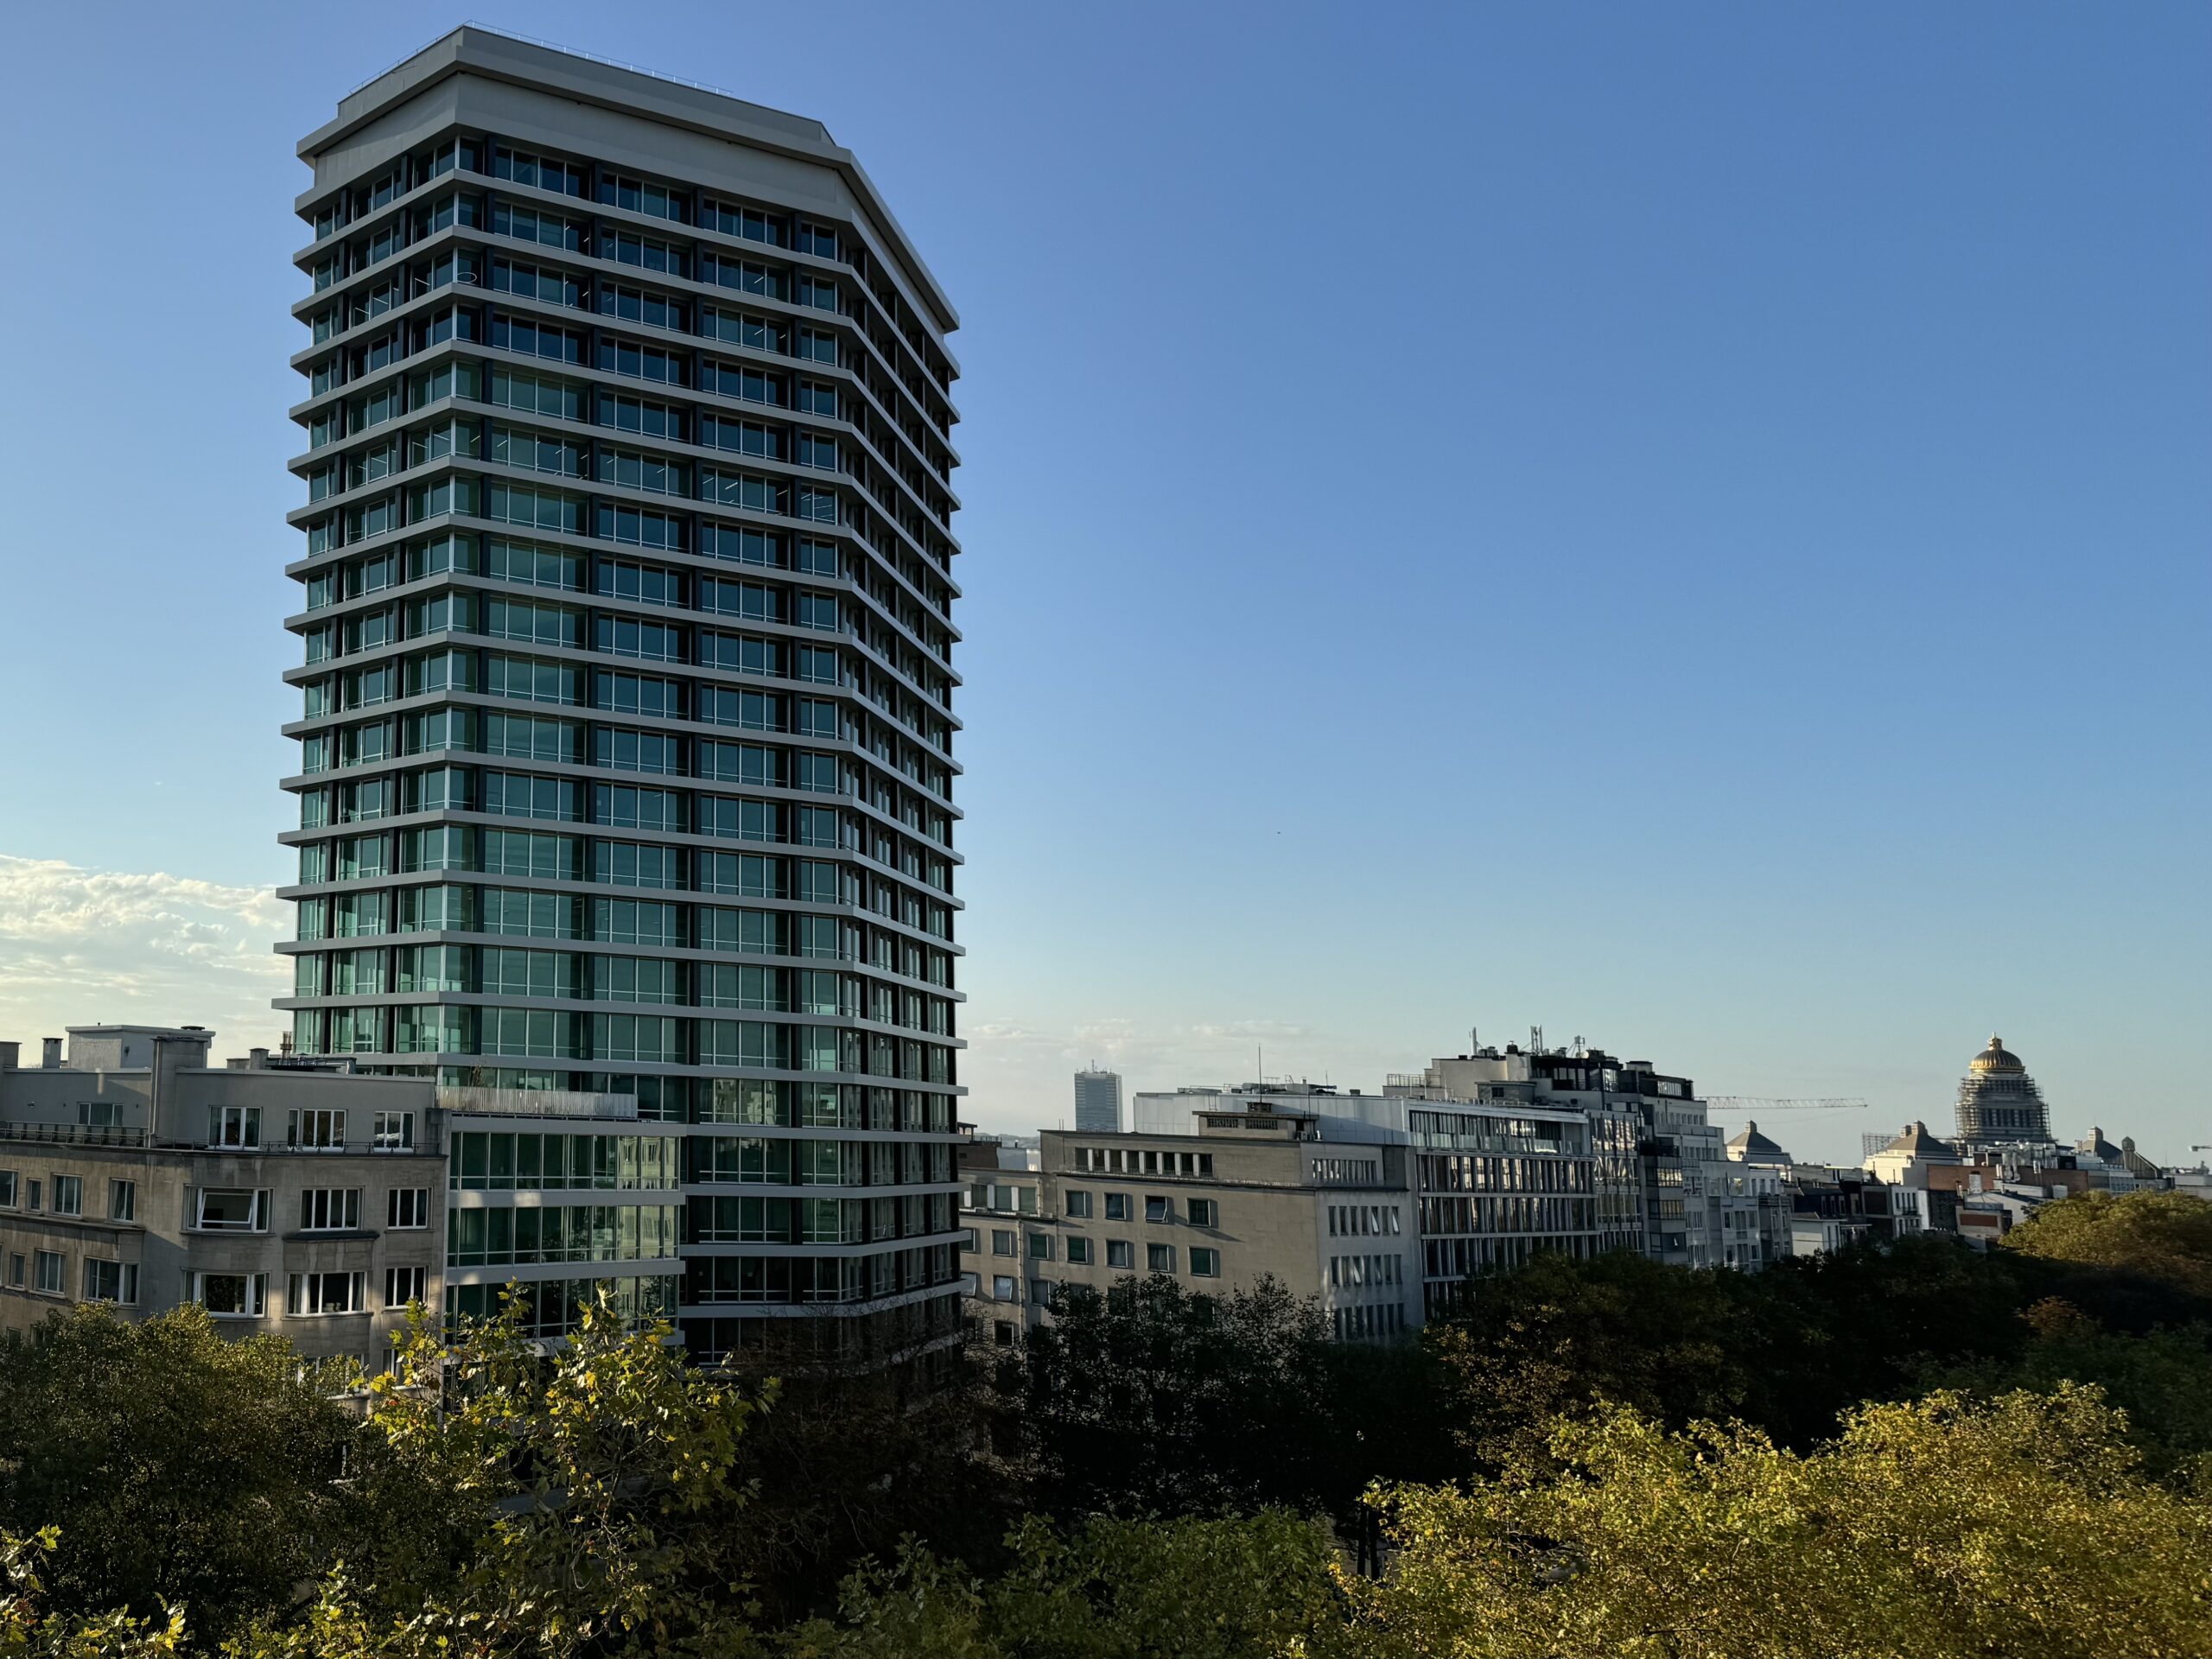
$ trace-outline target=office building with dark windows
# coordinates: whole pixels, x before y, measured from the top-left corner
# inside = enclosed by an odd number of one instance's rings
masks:
[[[1118,1073],[1095,1068],[1074,1073],[1074,1127],[1080,1131],[1113,1133],[1122,1129],[1122,1078]]]
[[[626,1097],[682,1141],[681,1327],[692,1351],[874,1364],[939,1352],[958,1335],[953,687],[950,307],[857,162],[815,121],[467,26],[360,87],[299,149],[315,179],[303,194],[298,474],[299,693],[296,886],[292,1047],[299,1057],[347,1057],[357,1071],[488,1090]]]

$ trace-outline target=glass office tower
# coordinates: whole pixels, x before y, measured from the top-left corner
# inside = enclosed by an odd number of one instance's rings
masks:
[[[467,26],[366,84],[299,148],[315,180],[296,204],[312,238],[302,251],[302,478],[298,686],[297,852],[294,1048],[453,1086],[636,1094],[645,1116],[685,1122],[683,1330],[693,1351],[889,1363],[936,1350],[957,1332],[953,736],[950,308],[858,164],[817,122]]]

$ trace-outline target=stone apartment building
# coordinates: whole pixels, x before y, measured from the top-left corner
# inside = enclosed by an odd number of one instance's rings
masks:
[[[1001,1344],[1040,1320],[1057,1283],[1104,1287],[1128,1275],[1166,1274],[1192,1289],[1221,1294],[1249,1289],[1270,1276],[1300,1297],[1317,1300],[1335,1335],[1348,1339],[1392,1338],[1420,1325],[1421,1302],[1417,1215],[1408,1145],[1330,1137],[1314,1115],[1239,1105],[1205,1113],[1190,1135],[1045,1131],[1036,1172],[994,1172],[969,1186],[971,1311]]]
[[[580,1306],[604,1286],[633,1318],[675,1312],[682,1214],[678,1127],[637,1121],[633,1097],[439,1087],[426,1079],[360,1075],[335,1062],[304,1064],[255,1053],[220,1067],[207,1063],[213,1034],[205,1028],[95,1025],[45,1042],[40,1066],[22,1067],[19,1044],[0,1044],[0,1328],[23,1330],[69,1303],[101,1300],[139,1319],[196,1300],[228,1332],[281,1333],[305,1357],[380,1364],[412,1301],[458,1315],[491,1313],[511,1280],[526,1298],[531,1333],[550,1340],[573,1326]]]
[[[1582,1115],[1516,1103],[1495,1106],[1256,1087],[1139,1096],[1137,1131],[1124,1135],[1047,1131],[1033,1175],[979,1169],[968,1193],[974,1315],[1003,1342],[1038,1319],[1058,1281],[1103,1287],[1128,1274],[1166,1273],[1204,1290],[1249,1287],[1265,1275],[1318,1302],[1338,1338],[1382,1340],[1413,1330],[1460,1294],[1471,1276],[1551,1249],[1595,1255],[1600,1238],[1591,1128]]]

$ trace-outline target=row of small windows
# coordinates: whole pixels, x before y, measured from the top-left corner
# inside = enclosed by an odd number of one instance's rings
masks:
[[[682,1245],[681,1206],[671,1205],[560,1205],[512,1207],[453,1206],[448,1213],[447,1257],[449,1266],[520,1265],[571,1262],[659,1261],[677,1257]]]
[[[674,1006],[863,1019],[938,1036],[951,1034],[951,1006],[948,999],[870,982],[830,970],[672,961],[625,956],[600,957],[512,948],[454,946],[406,947],[390,965],[381,950],[307,953],[296,958],[294,995],[304,998],[381,995],[390,993],[432,992]]]
[[[773,492],[771,480],[648,453],[583,442],[572,436],[472,419],[448,419],[354,450],[340,463],[312,470],[307,475],[311,502],[367,486],[445,458],[478,459],[581,481],[594,480],[645,493],[788,514],[792,504],[787,480],[782,494]],[[829,472],[839,471],[837,440],[802,429],[709,416],[698,423],[702,445]],[[310,429],[310,440],[332,442],[328,423],[319,420]],[[620,401],[609,395],[601,400],[611,416]],[[632,412],[641,424],[645,417],[641,405]]]
[[[400,831],[396,845],[381,831],[309,843],[299,849],[299,877],[302,886],[436,871],[524,877],[543,881],[582,881],[778,899],[801,899],[819,893],[823,902],[865,902],[874,910],[885,902],[861,871],[845,882],[815,862],[800,869],[773,855],[732,855],[619,841],[591,841],[557,832],[505,830],[472,824],[442,824]],[[736,798],[702,797],[696,804],[696,832],[749,842],[856,851],[912,880],[949,892],[949,865],[922,849],[876,833],[830,810]]]
[[[764,1128],[868,1130],[888,1133],[948,1134],[953,1130],[954,1096],[945,1092],[815,1080],[692,1077],[479,1065],[437,1068],[442,1081],[485,1086],[571,1089],[634,1096],[642,1120],[676,1123],[747,1125]],[[491,1138],[480,1147],[457,1141],[449,1183],[456,1190],[512,1190],[547,1182],[575,1187],[604,1185],[604,1156],[594,1178],[587,1180],[574,1138],[490,1131]],[[671,1143],[658,1154],[639,1150],[646,1165],[637,1185],[671,1185],[680,1155]],[[888,1211],[877,1215],[877,1236],[893,1230]],[[919,1230],[919,1218],[909,1217],[902,1230]],[[554,1139],[568,1141],[565,1164]],[[650,1162],[656,1156],[670,1160],[663,1166]]]
[[[444,766],[298,790],[302,830],[375,823],[400,814],[470,810],[495,816],[734,839],[796,839],[787,819],[772,822],[753,812],[743,798],[624,784],[583,784],[575,779],[472,767]],[[886,830],[870,826],[858,848],[880,862],[938,887],[922,852],[899,848]],[[941,813],[925,814],[910,803],[897,811],[885,799],[872,798],[872,804],[918,834],[944,847],[950,821]]]
[[[378,386],[318,412],[306,426],[310,449],[321,448],[344,437],[362,435],[402,416],[452,397],[549,418],[608,428],[661,440],[781,459],[797,456],[802,429],[747,419],[635,394],[599,388],[552,376],[461,358]],[[753,365],[702,359],[700,391],[836,420],[839,413],[836,389],[827,383],[787,377]],[[448,451],[434,434],[410,440],[410,465]]]
[[[184,1276],[186,1299],[203,1307],[218,1320],[258,1319],[276,1315],[265,1273],[187,1272]],[[368,1275],[363,1271],[291,1274],[287,1278],[283,1316],[296,1319],[373,1312]],[[87,1255],[81,1260],[81,1300],[134,1306],[139,1300],[141,1264]],[[67,1298],[69,1279],[64,1251],[8,1254],[6,1282],[8,1288],[57,1299]],[[383,1307],[396,1312],[423,1300],[429,1281],[426,1266],[387,1268],[382,1278]]]
[[[1502,1192],[1586,1193],[1592,1191],[1593,1166],[1587,1160],[1489,1155],[1421,1154],[1416,1160],[1421,1191],[1427,1192]]]
[[[1079,1147],[1072,1149],[1073,1166],[1078,1170],[1095,1173],[1158,1173],[1211,1177],[1213,1173],[1212,1154],[1152,1148]]]
[[[895,1250],[868,1256],[700,1256],[687,1261],[684,1294],[687,1306],[758,1303],[780,1305],[847,1303],[949,1284],[959,1276],[950,1247],[939,1245]]]
[[[724,531],[743,528],[635,503],[576,494],[537,484],[459,472],[442,474],[396,493],[344,505],[340,520],[347,543],[450,514],[614,542],[722,557],[714,541]],[[837,526],[842,523],[836,489],[771,476],[705,467],[694,474],[686,462],[667,462],[601,451],[600,481],[708,502],[715,506]],[[382,483],[387,475],[376,470],[389,451],[392,472],[400,471],[397,443],[355,454],[349,464],[372,483]],[[310,504],[348,492],[334,465],[308,475]]]
[[[944,1235],[953,1230],[950,1195],[933,1193],[874,1199],[694,1195],[688,1200],[687,1237],[690,1243],[854,1243],[894,1238]]]
[[[446,649],[402,658],[387,658],[302,683],[302,717],[309,721],[440,693],[470,693],[531,703],[856,742],[863,737],[858,718],[835,702],[772,690],[725,685],[639,671],[588,668],[580,664],[487,651]],[[867,745],[881,760],[923,782],[928,758],[906,751],[899,734],[871,732]],[[760,677],[787,678],[790,656],[781,640],[753,638]],[[924,718],[918,702],[910,709],[930,742],[940,751],[950,747],[950,724]],[[484,721],[498,711],[476,711]]]
[[[823,632],[844,632],[839,595],[771,580],[724,576],[604,556],[589,562],[594,594],[640,606],[654,606]],[[542,630],[554,636],[545,642],[575,646],[583,633],[579,613],[553,611],[564,620],[543,626],[533,601],[467,590],[470,603],[416,614],[436,617],[450,628],[458,621],[497,636],[536,638]],[[568,592],[578,591],[585,561],[575,554],[490,537],[483,562],[486,579]],[[409,618],[385,608],[359,610],[329,644],[344,654],[379,648],[406,636]],[[396,556],[380,555],[353,568],[352,581],[360,588],[354,598],[367,598],[394,585]],[[336,570],[310,579],[308,595],[311,610],[335,603]],[[810,563],[827,563],[835,550],[804,543]]]
[[[836,367],[852,365],[836,330],[773,315],[742,311],[718,303],[699,303],[618,283],[582,284],[565,276],[456,251],[424,276],[419,293],[412,282],[398,277],[355,291],[342,307],[334,306],[307,319],[315,345],[322,345],[429,292],[451,288],[455,302],[413,315],[383,343],[356,346],[361,372],[372,372],[445,341],[478,342],[527,357],[594,366],[603,372],[677,385],[691,385],[694,354],[690,346],[667,346],[469,299],[467,290],[498,291],[696,340],[715,341],[768,355]],[[329,390],[309,375],[313,391]]]
[[[404,831],[396,850],[377,834],[302,846],[299,874],[302,885],[443,870],[860,906],[883,915],[903,917],[905,897],[872,873],[811,860],[791,866],[775,855],[725,854],[606,840],[587,846],[573,836],[471,825],[443,825]],[[572,780],[484,770],[458,791],[447,779],[433,796],[413,791],[416,799],[436,801],[423,810],[458,810],[686,835],[851,851],[938,892],[950,893],[950,867],[944,858],[829,810],[715,795],[663,800],[667,791],[599,785],[587,793]]]
[[[1030,1235],[1032,1262],[1052,1262],[1061,1249],[1069,1266],[1103,1267],[1109,1271],[1135,1272],[1137,1243],[1125,1239],[1095,1240],[1081,1234]],[[1177,1274],[1183,1253],[1177,1245],[1154,1243],[1143,1245],[1146,1272],[1157,1274]],[[1221,1275],[1222,1253],[1213,1247],[1191,1247],[1186,1253],[1190,1276],[1211,1279]],[[993,1276],[993,1300],[1006,1301],[1019,1300],[1018,1281],[1014,1275]],[[993,1255],[1014,1255],[1012,1230],[994,1230]],[[1049,1281],[1037,1281],[1032,1296],[1040,1305],[1050,1299]]]
[[[1402,1229],[1402,1212],[1393,1205],[1332,1205],[1325,1206],[1326,1231],[1329,1236],[1399,1236]]]
[[[578,161],[470,137],[448,139],[337,195],[308,215],[317,241],[378,210],[412,189],[458,169],[535,189],[713,231],[725,235],[832,260],[840,257],[838,230],[823,222],[611,169],[599,169],[595,192],[591,186],[592,168]]]
[[[1368,1254],[1364,1255],[1332,1255],[1328,1258],[1327,1283],[1332,1288],[1358,1288],[1369,1287],[1394,1287],[1402,1284],[1402,1257],[1394,1254]]]
[[[52,1176],[50,1186],[43,1179],[22,1179],[17,1170],[0,1170],[0,1211],[22,1210],[65,1217],[85,1216],[84,1179],[74,1175]],[[130,1179],[111,1179],[107,1185],[105,1219],[130,1223],[137,1218],[137,1182]],[[111,1108],[113,1103],[100,1103]]]
[[[1502,1194],[1478,1198],[1425,1198],[1421,1200],[1421,1230],[1425,1235],[1519,1234],[1561,1234],[1589,1232],[1596,1227],[1594,1203],[1591,1198]]]
[[[1096,1195],[1082,1189],[1064,1190],[1061,1199],[1065,1215],[1074,1219],[1088,1219],[1094,1214],[1094,1195],[1103,1203],[1103,1218],[1109,1221],[1132,1221],[1137,1217],[1132,1193],[1109,1192]],[[1217,1200],[1192,1198],[1184,1200],[1184,1218],[1190,1226],[1210,1230],[1217,1229],[1220,1224]],[[1177,1220],[1176,1198],[1168,1195],[1146,1195],[1142,1201],[1142,1219],[1149,1224],[1172,1224]]]
[[[509,715],[464,708],[448,708],[355,724],[302,737],[302,773],[310,776],[335,768],[378,765],[396,758],[450,752],[700,779],[755,788],[778,788],[825,794],[857,794],[858,780],[834,755],[629,728],[594,726],[541,715]],[[828,730],[801,734],[834,740],[842,735],[832,715]]]
[[[302,1053],[467,1054],[524,1058],[731,1067],[844,1074],[947,1085],[955,1082],[953,1051],[939,1044],[896,1039],[833,1027],[637,1014],[581,1014],[541,1009],[405,1005],[392,1008],[365,1007],[295,1011],[295,1047]]]
[[[823,648],[806,657],[804,646],[786,647],[792,671],[757,666],[762,658],[744,637],[647,617],[587,611],[556,603],[462,589],[442,591],[393,607],[359,611],[339,624],[314,625],[302,631],[308,665],[374,651],[438,633],[473,633],[485,638],[567,650],[587,649],[643,661],[695,664],[740,673],[779,673],[814,684],[844,684],[835,649]],[[842,632],[842,612],[837,596],[760,583],[718,583],[709,594],[702,582],[702,596],[715,605],[715,613],[774,625]]]
[[[269,1188],[188,1188],[184,1224],[188,1230],[222,1233],[264,1233],[271,1230],[273,1206]],[[296,1211],[276,1221],[280,1229],[306,1232],[357,1232],[377,1216],[378,1205],[364,1206],[365,1189],[359,1187],[313,1187],[300,1192]],[[384,1225],[389,1230],[423,1230],[430,1225],[428,1188],[402,1186],[386,1190],[381,1211]]]
[[[462,1130],[454,1134],[448,1161],[449,1187],[453,1190],[586,1190],[620,1191],[671,1189],[680,1185],[680,1146],[674,1135],[594,1135],[535,1132],[519,1133]]]

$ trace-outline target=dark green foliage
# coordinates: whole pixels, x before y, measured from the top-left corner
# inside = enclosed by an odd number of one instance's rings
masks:
[[[1274,1659],[1339,1618],[1326,1535],[1313,1525],[1278,1510],[1251,1516],[1214,1520],[1131,1521],[1101,1517],[1065,1537],[1033,1518],[1015,1533],[1008,1571],[984,1580],[916,1546],[905,1550],[895,1569],[865,1568],[848,1584],[838,1622],[819,1621],[788,1633],[779,1645],[790,1659]]]
[[[908,1536],[925,1537],[935,1549],[983,1567],[1002,1560],[1005,1538],[1030,1503],[1026,1468],[994,1453],[988,1429],[1002,1406],[989,1388],[987,1358],[968,1358],[950,1384],[928,1393],[908,1393],[887,1377],[801,1376],[783,1382],[773,1408],[754,1420],[740,1446],[734,1477],[747,1499],[717,1517],[728,1536],[733,1572],[749,1585],[767,1623],[779,1623],[834,1607],[842,1581],[862,1557],[893,1557]]]
[[[1375,1478],[1440,1478],[1459,1465],[1440,1415],[1446,1404],[1433,1363],[1416,1349],[1332,1342],[1317,1306],[1294,1297],[1274,1280],[1220,1298],[1191,1292],[1165,1275],[1121,1281],[1105,1293],[1064,1285],[1054,1294],[1054,1325],[1030,1333],[1020,1388],[1045,1500],[1056,1513],[1201,1516],[1249,1512],[1269,1505],[1356,1520],[1360,1491]]]
[[[135,1325],[92,1304],[0,1339],[0,1529],[25,1536],[58,1527],[59,1544],[41,1573],[51,1606],[86,1614],[122,1607],[144,1618],[161,1614],[168,1602],[188,1606],[201,1636],[220,1635],[237,1623],[289,1605],[297,1585],[321,1572],[328,1547],[353,1523],[349,1491],[335,1484],[354,1425],[301,1370],[289,1344],[274,1337],[226,1340],[196,1306]]]
[[[1542,1255],[1519,1271],[1477,1281],[1455,1317],[1430,1325],[1423,1341],[1450,1383],[1457,1435],[1466,1450],[1485,1468],[1515,1467],[1542,1458],[1553,1420],[1586,1410],[1601,1400],[1625,1405],[1669,1423],[1744,1414],[1758,1382],[1746,1352],[1764,1345],[1740,1318],[1738,1275],[1688,1272],[1618,1252],[1591,1260]]]
[[[1053,1294],[1054,1324],[1029,1333],[1023,1401],[1044,1478],[1058,1509],[1072,1513],[1206,1515],[1251,1510],[1274,1501],[1307,1510],[1320,1503],[1317,1448],[1329,1425],[1325,1401],[1326,1335],[1319,1312],[1272,1281],[1221,1299],[1189,1292],[1171,1277],[1122,1280],[1105,1293],[1063,1284]]]

